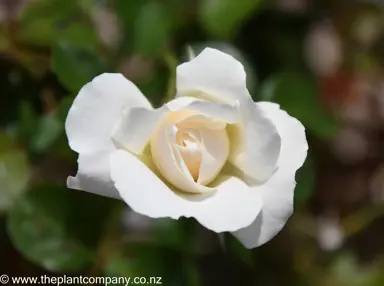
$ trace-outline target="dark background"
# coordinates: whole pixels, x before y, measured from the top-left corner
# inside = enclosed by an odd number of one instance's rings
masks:
[[[380,0],[269,0],[0,0],[0,273],[12,276],[62,275],[115,276],[162,276],[163,285],[249,285],[384,286],[384,70],[384,2]],[[65,136],[64,123],[70,104],[80,87],[101,72],[120,72],[137,85],[156,107],[173,95],[175,80],[175,67],[187,59],[187,46],[198,52],[206,46],[215,47],[231,54],[246,65],[248,86],[255,100],[267,100],[277,102],[306,126],[310,148],[307,160],[296,176],[295,211],[284,230],[265,246],[248,251],[228,234],[218,235],[205,229],[192,220],[151,220],[133,213],[121,202],[83,192],[66,190],[66,176],[76,174],[76,154],[69,149]]]

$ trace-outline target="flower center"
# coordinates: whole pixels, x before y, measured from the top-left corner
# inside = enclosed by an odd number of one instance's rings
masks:
[[[211,118],[194,111],[186,109],[174,112],[170,112],[165,115],[159,123],[158,126],[151,139],[151,152],[153,161],[162,176],[171,184],[181,191],[192,193],[202,193],[211,192],[213,188],[206,186],[215,179],[224,165],[229,155],[229,140],[226,129],[226,123]]]
[[[191,175],[196,182],[199,177],[200,170],[202,159],[202,155],[201,144],[199,143],[200,135],[196,131],[191,129],[181,130],[175,125],[176,131],[176,142],[179,149],[182,157]]]

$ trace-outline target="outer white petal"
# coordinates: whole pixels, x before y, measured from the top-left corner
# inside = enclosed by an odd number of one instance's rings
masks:
[[[175,98],[166,104],[167,107],[172,111],[178,111],[185,108],[187,106],[196,101],[198,101],[199,100],[193,97],[178,97],[176,98]]]
[[[113,183],[110,178],[110,173],[109,162],[110,152],[101,151],[99,152],[95,152],[91,154],[80,154],[78,161],[78,172],[76,177],[68,177],[67,183],[67,187],[72,189],[88,191],[96,194],[114,198],[121,199],[118,192],[115,188]]]
[[[240,229],[242,225],[248,226],[254,221],[253,217],[255,218],[261,211],[263,203],[261,196],[257,193],[253,192],[244,182],[236,177],[221,177],[218,183],[217,181],[214,187],[218,189],[215,195],[201,202],[197,205],[193,215],[203,226],[216,232],[234,231]]]
[[[202,114],[213,119],[223,121],[223,122],[232,124],[238,122],[238,116],[237,109],[238,111],[238,106],[237,102],[233,104],[229,104],[215,103],[208,101],[204,100],[200,100],[193,97],[185,96],[176,98],[166,104],[167,107],[172,111],[178,111],[182,109],[186,109],[200,112]]]
[[[266,182],[276,169],[281,147],[281,139],[273,121],[267,117],[263,109],[250,98],[241,101],[238,107],[240,123],[230,126],[229,130],[231,142],[231,153],[229,159],[231,163],[242,171],[247,175],[255,179],[259,182]]]
[[[179,95],[196,95],[196,92],[200,92],[199,97],[208,99],[212,101],[231,104],[235,104],[237,100],[250,97],[249,93],[246,86],[246,74],[243,65],[231,56],[218,50],[210,48],[206,48],[195,58],[188,62],[182,64],[177,67],[177,91]]]
[[[180,65],[177,69],[177,91],[179,96],[190,97],[190,96],[211,101],[215,103],[225,103],[227,107],[237,105],[239,109],[239,115],[237,119],[232,118],[226,122],[233,123],[239,121],[236,128],[231,128],[232,132],[231,138],[236,138],[236,142],[231,142],[236,147],[232,149],[230,160],[233,164],[245,173],[260,182],[266,181],[276,169],[276,164],[280,149],[280,139],[275,127],[262,113],[254,103],[250,96],[246,86],[246,74],[241,63],[229,55],[214,49],[207,48],[195,58],[189,62]],[[219,112],[215,111],[213,114],[218,117]],[[212,114],[213,107],[208,108]],[[190,106],[197,103],[193,102]],[[216,108],[221,107],[217,105]]]
[[[188,109],[198,111],[202,114],[213,119],[222,121],[226,123],[232,124],[237,122],[238,118],[237,111],[238,107],[237,102],[233,105],[217,103],[206,101],[195,101],[185,107]]]
[[[125,148],[136,154],[141,154],[149,141],[164,113],[168,112],[169,110],[165,105],[161,108],[157,109],[148,109],[140,107],[136,107],[125,110],[122,116],[116,124],[112,133],[112,136],[118,146]]]
[[[152,108],[148,101],[133,83],[125,78],[120,74],[102,74],[83,87],[75,99],[68,115],[65,125],[70,148],[79,153],[85,152],[90,153],[95,151],[111,149],[113,145],[111,138],[111,133],[123,110],[127,108],[138,107]]]
[[[233,233],[247,248],[251,248],[259,246],[267,242],[275,236],[283,227],[293,211],[293,200],[295,184],[295,173],[304,163],[307,153],[308,147],[305,134],[305,130],[303,126],[300,122],[283,111],[275,104],[265,102],[257,104],[265,111],[267,117],[271,119],[276,126],[282,140],[280,156],[278,162],[278,169],[270,179],[264,184],[258,187],[255,187],[253,191],[258,192],[263,196],[263,205],[262,210],[254,222],[250,226]]]
[[[261,197],[250,189],[247,185],[237,178],[224,178],[215,186],[219,190],[213,195],[204,199],[188,199],[174,192],[166,184],[135,156],[125,151],[119,150],[112,154],[111,159],[111,176],[121,196],[124,200],[135,212],[155,218],[168,217],[177,219],[183,216],[196,218],[202,225],[216,232],[234,231],[249,225],[253,221],[260,211],[262,204]]]

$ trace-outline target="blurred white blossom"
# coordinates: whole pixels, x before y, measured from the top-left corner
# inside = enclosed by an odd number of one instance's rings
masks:
[[[20,17],[21,14],[23,10],[28,3],[37,0],[0,0],[0,23],[6,22],[8,20],[14,19]]]
[[[367,138],[365,137],[363,133],[356,129],[347,127],[348,128],[343,128],[335,138],[333,142],[333,148],[334,152],[340,161],[346,164],[354,164],[360,162],[365,159],[368,153],[368,149],[369,145]]]
[[[116,47],[120,40],[121,32],[119,24],[117,18],[116,14],[111,10],[107,8],[97,5],[96,4],[92,12],[92,19],[95,25],[101,40],[107,47],[111,48]]]
[[[338,249],[342,246],[345,237],[344,232],[339,222],[339,218],[335,216],[325,216],[319,218],[317,222],[317,238],[320,248],[326,251],[333,251]]]
[[[305,41],[305,55],[307,60],[307,64],[314,73],[320,76],[328,76],[334,74],[338,69],[342,61],[343,56],[342,51],[342,44],[339,36],[336,32],[332,25],[328,23],[319,23],[310,29],[309,33]]]
[[[368,47],[372,45],[376,41],[380,35],[383,26],[383,22],[381,17],[377,15],[371,13],[369,14],[364,14],[357,19],[354,24],[354,36],[357,41],[364,46]]]

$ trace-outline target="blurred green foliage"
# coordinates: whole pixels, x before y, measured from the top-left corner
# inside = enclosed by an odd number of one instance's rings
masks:
[[[207,30],[216,36],[224,37],[225,38],[229,38],[234,35],[234,34],[241,24],[244,21],[261,5],[264,0],[253,0],[255,1],[243,0],[236,1],[226,0],[218,1],[212,0],[202,1],[201,7],[200,14],[201,19]]]
[[[20,25],[20,40],[34,45],[43,46],[52,45],[64,40],[69,42],[74,45],[85,47],[94,47],[97,43],[97,37],[96,32],[89,21],[88,16],[82,8],[80,1],[43,0],[27,6],[22,15]]]
[[[9,210],[13,206],[14,200],[23,193],[28,183],[30,175],[28,159],[25,151],[15,146],[11,139],[4,134],[0,132],[0,184],[1,188],[0,197],[0,212]]]
[[[353,251],[341,249],[331,254],[319,249],[316,239],[315,220],[310,209],[313,202],[323,160],[329,154],[318,147],[329,143],[338,132],[341,124],[337,114],[324,107],[318,81],[323,79],[308,71],[298,47],[304,46],[304,28],[316,20],[316,16],[278,12],[272,1],[254,0],[208,0],[192,1],[184,0],[37,0],[28,2],[17,16],[1,19],[0,40],[0,68],[4,89],[1,101],[0,161],[0,210],[13,246],[24,258],[43,269],[58,273],[84,273],[88,275],[131,276],[162,276],[164,285],[251,285],[255,281],[260,285],[358,285],[383,286],[383,260],[380,256],[362,271]],[[228,234],[220,234],[220,239],[190,220],[165,220],[151,221],[143,230],[127,229],[122,220],[123,204],[118,201],[81,192],[65,189],[66,176],[76,173],[76,154],[69,149],[65,136],[64,123],[69,108],[79,89],[97,75],[104,72],[121,72],[135,83],[156,107],[172,96],[175,88],[175,68],[178,63],[187,59],[186,50],[189,45],[197,52],[208,46],[220,49],[232,55],[243,63],[247,72],[247,83],[255,100],[275,101],[291,115],[299,119],[306,127],[311,150],[306,162],[296,175],[295,213],[286,230],[273,241],[261,249],[247,250],[234,238]],[[98,19],[107,30],[106,35],[119,34],[114,44],[105,41],[96,20],[97,11],[105,11],[104,18]],[[375,210],[368,220],[363,220],[363,229],[374,219],[383,214]],[[346,221],[354,226],[357,220],[351,219],[347,214]],[[357,211],[352,218],[363,216]],[[334,9],[331,3],[325,9]]]
[[[308,129],[321,139],[328,139],[335,135],[337,128],[336,120],[331,117],[320,104],[315,79],[304,74],[301,74],[294,71],[289,71],[273,75],[273,78],[265,82],[261,94],[261,99],[279,103],[282,109],[286,110],[289,114],[293,115],[301,121]]]
[[[53,47],[52,50],[51,61],[52,69],[56,74],[59,80],[63,85],[66,88],[70,91],[76,92],[85,84],[91,80],[97,75],[108,70],[99,55],[94,51],[79,48],[71,43],[60,42]]]
[[[132,43],[135,51],[149,56],[161,54],[165,49],[172,30],[171,20],[171,15],[168,14],[164,6],[160,2],[150,1],[138,9],[137,15],[135,15],[135,21],[133,25],[134,29],[133,34],[134,40]]]

